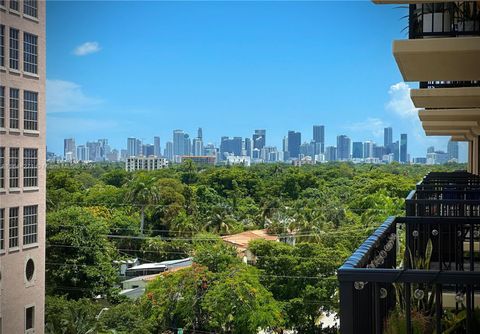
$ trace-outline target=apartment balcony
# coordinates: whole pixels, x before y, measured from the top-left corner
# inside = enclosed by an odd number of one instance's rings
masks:
[[[480,74],[480,67],[478,63],[480,56],[480,8],[477,2],[443,2],[415,4],[409,4],[409,21],[408,25],[409,39],[394,41],[393,52],[398,65],[405,81],[417,81],[422,82],[421,87],[439,87],[446,88],[450,87],[479,86]]]
[[[478,309],[480,305],[480,177],[464,172],[450,173],[431,173],[424,178],[409,195],[406,200],[406,217],[390,217],[359,247],[338,271],[340,287],[340,319],[341,333],[383,333],[394,325],[401,334],[404,327],[406,333],[442,333],[448,330],[452,333],[480,333],[480,315]]]

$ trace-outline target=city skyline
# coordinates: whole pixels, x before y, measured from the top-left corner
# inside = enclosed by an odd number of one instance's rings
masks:
[[[347,133],[356,140],[373,140],[381,144],[383,127],[395,125],[399,133],[406,133],[417,144],[409,149],[413,156],[423,154],[428,146],[445,146],[448,138],[426,137],[407,93],[417,85],[404,83],[390,54],[392,37],[403,38],[405,10],[379,6],[368,2],[242,3],[198,3],[194,5],[178,2],[95,2],[94,9],[91,2],[54,2],[46,2],[50,15],[47,45],[49,49],[47,91],[48,115],[47,145],[51,151],[60,152],[63,138],[74,137],[81,143],[100,136],[108,137],[112,146],[123,146],[124,138],[132,136],[169,138],[172,129],[182,129],[194,137],[195,129],[201,124],[211,142],[219,146],[222,135],[249,136],[253,127],[269,129],[267,141],[279,147],[286,132],[293,129],[302,133],[309,132],[311,123],[325,123],[330,130],[326,135],[326,142],[335,143],[337,134]],[[350,25],[340,25],[329,13],[341,10]],[[109,21],[109,29],[103,29],[104,20],[113,10],[118,20]],[[62,20],[72,12],[77,14],[66,23]],[[336,35],[329,32],[328,26],[336,26]],[[132,24],[124,25],[122,17],[128,17]],[[133,71],[118,71],[130,67]]]
[[[438,147],[430,146],[423,155],[413,156],[409,153],[408,135],[404,133],[396,134],[392,127],[384,127],[383,145],[372,140],[358,141],[346,134],[337,134],[334,146],[325,141],[325,125],[312,125],[310,135],[306,134],[302,137],[302,132],[291,130],[283,138],[281,146],[272,145],[266,141],[268,134],[268,129],[255,129],[250,137],[231,136],[221,136],[220,146],[204,140],[202,127],[197,127],[197,136],[192,139],[186,131],[179,129],[173,130],[171,140],[165,139],[163,147],[159,136],[154,136],[151,142],[141,140],[135,137],[127,137],[126,146],[112,147],[107,139],[101,139],[89,141],[84,144],[76,146],[75,138],[64,138],[64,149],[62,158],[68,161],[125,161],[127,157],[153,156],[166,158],[173,163],[180,163],[184,157],[193,156],[215,156],[218,164],[227,160],[227,156],[242,157],[247,157],[254,162],[269,162],[298,160],[308,156],[314,161],[322,162],[327,161],[361,161],[377,163],[397,161],[403,163],[443,163],[453,158],[462,163],[464,158],[459,154],[459,143],[449,141],[445,147]],[[51,153],[50,157],[56,156]]]

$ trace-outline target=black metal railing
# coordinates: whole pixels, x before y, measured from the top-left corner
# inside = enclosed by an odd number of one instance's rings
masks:
[[[480,306],[475,303],[475,297],[480,300],[480,216],[479,211],[480,177],[464,172],[453,173],[429,173],[406,198],[407,217],[390,217],[366,240],[338,271],[338,277],[340,284],[340,325],[341,333],[383,333],[393,326],[404,326],[404,332],[441,333],[449,329],[451,333],[480,333],[480,323],[479,314],[475,315],[475,308]],[[462,319],[452,325],[451,317]],[[401,320],[399,324],[392,324],[392,319]]]
[[[450,88],[471,87],[480,87],[480,81],[476,80],[478,81],[436,81],[420,82],[419,84],[419,88],[423,89],[440,88]]]
[[[409,39],[423,38],[442,37],[476,36],[480,35],[480,8],[477,2],[473,1],[461,1],[457,2],[447,2],[435,3],[413,4],[409,5]]]

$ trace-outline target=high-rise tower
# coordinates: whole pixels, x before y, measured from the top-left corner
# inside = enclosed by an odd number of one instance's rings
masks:
[[[46,44],[45,21],[46,1],[0,1],[0,154],[0,286],[0,333],[27,333],[44,334],[45,260],[45,220],[46,140],[45,94]]]

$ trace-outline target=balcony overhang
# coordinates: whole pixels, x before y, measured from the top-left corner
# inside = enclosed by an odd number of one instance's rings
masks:
[[[465,136],[461,135],[455,135],[457,136],[452,136],[450,140],[453,141],[457,142],[461,142],[468,141],[468,140]]]
[[[469,141],[473,140],[476,136],[471,130],[458,130],[460,129],[454,130],[450,129],[448,130],[426,130],[425,132],[427,136],[441,136],[462,137]]]
[[[431,3],[439,3],[450,2],[452,1],[440,0],[433,0],[427,1],[423,0],[372,0],[373,3],[378,4],[412,4]]]
[[[419,117],[422,122],[431,121],[448,121],[452,122],[459,121],[480,121],[480,108],[473,108],[469,109],[436,109],[420,110],[418,113]]]
[[[424,89],[412,89],[410,92],[412,101],[417,108],[472,108],[480,108],[480,87],[459,87],[457,88],[446,88]]]
[[[465,131],[465,133],[469,133],[476,136],[480,135],[480,122],[470,121],[426,121],[422,123],[423,128],[427,134],[432,131],[439,131],[446,132],[450,136],[456,133],[451,131]]]
[[[399,68],[405,81],[467,81],[480,80],[480,37],[455,37],[453,38],[433,38],[402,40],[397,40],[393,42],[393,53]]]

